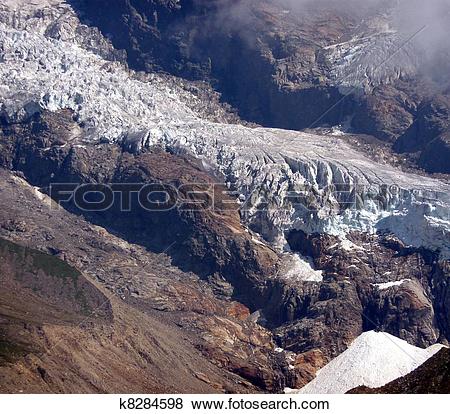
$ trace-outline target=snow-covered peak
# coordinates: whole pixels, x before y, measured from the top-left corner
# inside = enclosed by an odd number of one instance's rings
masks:
[[[369,331],[362,334],[356,339],[346,351],[334,359],[317,373],[316,378],[300,390],[292,392],[304,394],[342,394],[356,387],[363,385],[370,387],[380,387],[413,371],[442,348],[442,345],[434,345],[427,349],[418,348],[396,337],[384,332]]]

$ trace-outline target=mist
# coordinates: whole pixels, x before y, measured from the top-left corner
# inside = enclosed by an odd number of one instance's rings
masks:
[[[402,0],[398,11],[394,16],[393,26],[398,30],[407,38],[414,37],[413,42],[419,49],[423,56],[421,70],[423,74],[428,75],[438,83],[444,86],[448,86],[450,81],[450,13],[450,0],[429,0],[425,2],[418,0],[412,0],[406,1]]]
[[[399,46],[405,41],[414,48],[419,57],[420,65],[419,72],[432,78],[439,83],[449,84],[450,62],[450,0],[312,0],[235,0],[231,7],[227,7],[223,21],[236,25],[235,30],[241,25],[243,29],[251,23],[252,3],[256,2],[264,2],[284,9],[296,16],[305,18],[312,17],[323,11],[349,15],[357,21],[365,22],[368,16],[372,17],[376,15],[382,16],[389,23],[390,29],[395,30],[399,35]]]

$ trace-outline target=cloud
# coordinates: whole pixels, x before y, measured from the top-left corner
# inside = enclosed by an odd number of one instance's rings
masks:
[[[252,23],[254,4],[264,3],[286,9],[299,16],[312,17],[323,11],[348,15],[357,20],[364,22],[370,17],[377,15],[387,19],[392,29],[399,33],[401,39],[406,40],[412,38],[409,43],[413,45],[421,60],[420,70],[425,74],[440,82],[450,83],[449,77],[450,63],[450,0],[310,0],[236,0],[228,2],[228,7],[220,7],[222,26],[247,32]]]
[[[430,76],[439,83],[449,84],[450,80],[450,45],[449,41],[450,35],[450,0],[427,0],[426,2],[419,0],[401,0],[393,22],[394,27],[400,31],[405,37],[414,35],[418,30],[423,29],[414,39],[414,43],[418,48],[423,57],[421,70],[425,74]]]

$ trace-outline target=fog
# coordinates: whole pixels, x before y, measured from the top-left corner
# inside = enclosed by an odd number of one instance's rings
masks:
[[[362,22],[368,17],[377,14],[388,16],[391,28],[399,33],[399,46],[403,42],[407,42],[414,46],[418,53],[422,58],[421,71],[439,82],[449,83],[450,59],[450,0],[235,0],[232,7],[226,7],[226,21],[237,25],[236,29],[240,24],[244,27],[249,24],[248,15],[252,8],[251,3],[257,1],[264,1],[283,8],[296,15],[305,17],[312,16],[322,10],[332,10],[342,14],[348,14]]]
[[[404,36],[411,37],[421,28],[425,28],[413,39],[414,44],[418,46],[424,55],[424,59],[421,69],[423,73],[430,76],[441,85],[448,86],[450,79],[450,0],[410,0],[406,1],[402,0],[400,5],[398,11],[394,16],[394,20],[393,24]]]
[[[442,43],[450,43],[449,34],[450,36],[450,0],[267,0],[298,13],[311,13],[321,9],[333,8],[342,13],[354,13],[356,17],[364,18],[367,15],[375,12],[392,14],[392,22],[393,28],[398,30],[406,36],[411,36],[425,26],[426,28],[418,38],[423,44],[427,44],[431,46],[443,46]]]

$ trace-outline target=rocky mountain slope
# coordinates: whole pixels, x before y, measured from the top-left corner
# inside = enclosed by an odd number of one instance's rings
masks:
[[[136,72],[128,68],[123,53],[79,15],[79,3],[54,0],[9,0],[0,4],[0,183],[0,236],[24,249],[38,249],[51,262],[54,255],[75,269],[98,296],[105,295],[109,301],[108,316],[88,324],[63,324],[65,311],[75,321],[81,311],[74,304],[24,328],[28,344],[11,335],[17,324],[10,314],[11,300],[2,298],[2,339],[7,350],[18,345],[27,352],[15,353],[0,368],[5,391],[62,392],[273,392],[304,386],[325,363],[342,353],[361,333],[378,328],[422,348],[449,341],[449,185],[446,179],[406,172],[363,154],[350,144],[350,137],[331,131],[301,132],[265,128],[240,121],[207,85],[159,73]],[[62,209],[51,209],[54,184],[98,185],[148,184],[175,188],[178,204],[167,211],[147,211],[134,199],[126,213],[117,202],[104,212],[85,211],[72,200],[62,204]],[[186,18],[185,2],[149,2],[141,3],[147,12],[156,6],[157,25]],[[24,315],[33,286],[15,284],[20,300],[14,300],[13,312]],[[149,44],[159,49],[159,32],[147,29],[149,19],[132,12],[137,34],[142,28],[152,40]],[[144,69],[154,70],[140,42],[133,42]],[[85,339],[96,352],[88,357],[74,343]],[[70,361],[70,382],[56,367]],[[126,365],[132,367],[126,379],[113,381]],[[49,278],[38,273],[37,287],[40,291]],[[52,291],[58,305],[66,293]],[[105,374],[101,367],[111,363],[115,370]],[[118,0],[110,10],[124,12]],[[1,277],[8,281],[11,275],[4,269]],[[209,1],[202,9],[219,5]],[[191,207],[197,203],[215,208]],[[78,360],[70,359],[75,347]]]
[[[153,254],[137,244],[129,243],[106,230],[62,209],[49,209],[51,200],[21,179],[2,170],[0,234],[14,242],[2,241],[2,268],[0,274],[2,286],[0,314],[2,350],[0,362],[1,392],[8,392],[227,392],[242,392],[279,391],[289,381],[282,371],[288,369],[283,356],[274,351],[275,345],[269,332],[255,323],[246,307],[232,300],[214,295],[212,288],[192,273],[185,273],[171,265],[167,254]],[[63,291],[50,278],[58,280],[66,275],[78,277],[79,294],[73,291],[72,280]],[[35,256],[46,266],[42,272],[32,261]],[[34,274],[23,276],[23,261]],[[42,253],[35,252],[31,247],[39,248]],[[21,247],[16,243],[25,244],[30,248]]]

